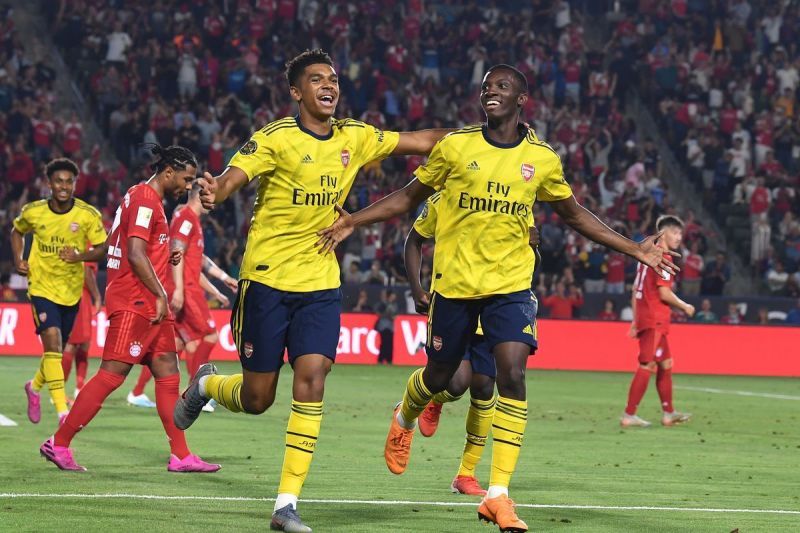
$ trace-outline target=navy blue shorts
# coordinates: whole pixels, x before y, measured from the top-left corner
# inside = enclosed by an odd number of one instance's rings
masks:
[[[60,329],[62,338],[62,343],[65,344],[71,332],[78,313],[79,303],[71,306],[61,305],[43,297],[35,296],[30,296],[36,333],[40,334],[48,328],[55,327]]]
[[[505,342],[520,342],[528,344],[533,351],[538,347],[536,319],[538,303],[531,290],[524,290],[513,293],[476,299],[449,299],[434,292],[429,310],[426,352],[429,359],[441,362],[449,362],[462,360],[477,327],[479,317],[483,328],[485,342],[490,352],[499,344]]]
[[[463,358],[463,360],[469,360],[473,374],[481,374],[489,377],[493,379],[496,377],[496,369],[495,360],[486,340],[485,336],[481,335],[473,334]]]
[[[297,357],[307,354],[321,354],[335,361],[340,329],[341,293],[339,288],[307,292],[291,292],[279,290],[251,280],[240,280],[238,294],[232,310],[231,328],[243,369],[256,372],[275,372],[283,365],[284,351],[288,350],[290,365]]]

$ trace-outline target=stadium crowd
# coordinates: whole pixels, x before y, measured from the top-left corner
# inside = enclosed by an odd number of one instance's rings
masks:
[[[486,66],[505,61],[525,71],[534,89],[524,113],[526,120],[560,155],[576,197],[621,233],[636,238],[650,233],[657,215],[675,213],[686,220],[681,291],[688,295],[721,295],[731,274],[724,252],[710,258],[708,243],[715,236],[700,224],[691,211],[679,208],[662,177],[662,163],[654,140],[641,137],[634,122],[621,114],[625,94],[636,82],[660,110],[672,140],[722,145],[734,139],[719,127],[720,135],[705,135],[721,112],[743,98],[737,85],[721,87],[723,105],[688,104],[695,72],[713,71],[705,79],[719,80],[712,66],[723,61],[730,74],[735,57],[729,38],[718,52],[716,33],[696,33],[691,40],[677,38],[714,4],[726,22],[742,2],[689,2],[693,10],[680,17],[685,2],[620,2],[623,16],[605,50],[590,50],[583,34],[588,20],[581,1],[487,2],[318,2],[314,0],[259,0],[217,3],[164,0],[149,4],[111,0],[45,2],[53,35],[108,138],[116,160],[112,165],[101,160],[99,148],[81,152],[81,126],[73,114],[54,109],[53,70],[45,65],[28,65],[8,16],[1,29],[0,112],[7,134],[0,138],[0,162],[11,183],[2,187],[5,223],[21,201],[43,194],[40,167],[46,158],[64,153],[80,159],[82,172],[78,195],[100,208],[109,223],[122,192],[150,175],[142,143],[181,144],[194,150],[207,170],[218,174],[253,129],[294,112],[282,74],[284,61],[307,46],[329,49],[340,73],[341,96],[337,112],[391,130],[462,126],[483,119],[474,97]],[[594,246],[567,228],[547,206],[538,206],[535,217],[541,234],[542,267],[536,287],[551,314],[570,316],[582,305],[583,293],[626,293],[635,273],[635,265],[626,258]],[[797,154],[775,149],[775,155],[745,169],[775,168],[768,182],[768,218],[753,217],[786,246],[768,247],[758,263],[778,295],[796,292],[800,229],[794,220],[798,199],[786,203],[777,191],[797,171]],[[398,219],[359,233],[340,253],[344,282],[390,287],[406,283],[401,250],[412,219]],[[206,218],[206,253],[236,277],[256,189],[248,188]],[[364,168],[345,205],[353,211],[406,184],[421,158],[395,158]],[[730,180],[729,197],[756,204],[761,193]],[[750,128],[774,101],[767,99],[733,122]],[[777,63],[778,44],[760,43],[765,52],[749,69]],[[675,65],[682,59],[690,71],[678,69],[673,86],[661,86],[663,64]],[[694,67],[689,53],[700,49],[708,56],[704,68]],[[702,184],[712,157],[708,156],[693,177]],[[697,123],[682,124],[680,109],[690,107]],[[428,248],[422,274],[430,278],[431,252]],[[792,31],[779,32],[778,43],[791,38]],[[652,83],[642,72],[643,64],[653,71]],[[796,53],[796,45],[783,47],[785,56]],[[761,28],[754,14],[747,27]],[[797,10],[792,6],[782,16],[793,17]],[[790,133],[800,124],[787,119]],[[714,92],[696,92],[700,101]]]

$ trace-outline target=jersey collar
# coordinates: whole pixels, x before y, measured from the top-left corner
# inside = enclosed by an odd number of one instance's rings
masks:
[[[58,212],[54,210],[53,209],[50,203],[51,198],[48,199],[47,202],[48,209],[54,214],[57,215],[63,215],[69,213],[74,207],[76,202],[74,197],[73,196],[69,209],[63,212]]]
[[[488,127],[485,123],[481,129],[484,140],[489,144],[495,147],[505,149],[513,148],[517,146],[522,142],[526,135],[522,127],[518,126],[519,137],[517,141],[510,143],[500,143],[493,140],[488,136]]]
[[[326,136],[319,135],[312,131],[304,127],[301,122],[299,115],[295,115],[295,120],[298,127],[301,131],[313,137],[318,140],[322,140],[322,141],[331,139],[333,135],[333,126],[330,131]]]

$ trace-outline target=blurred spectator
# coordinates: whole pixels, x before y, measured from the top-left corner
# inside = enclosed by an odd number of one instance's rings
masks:
[[[4,273],[0,273],[0,296],[4,302],[15,302],[19,300],[16,293],[10,286],[10,275],[6,272],[2,272]]]
[[[721,323],[731,325],[738,325],[744,323],[744,317],[741,313],[738,305],[734,302],[730,302],[728,305],[728,310],[726,314],[721,317]]]
[[[772,268],[768,271],[766,276],[767,284],[771,293],[774,295],[783,295],[787,286],[787,282],[789,281],[789,275],[785,270],[783,262],[779,260],[777,260]]]
[[[625,278],[626,256],[614,252],[608,254],[606,261],[606,266],[607,270],[606,275],[605,292],[608,294],[624,294],[625,290]]]
[[[380,335],[381,340],[381,344],[378,357],[378,364],[391,364],[393,359],[394,320],[399,311],[397,299],[397,294],[393,291],[387,290],[383,290],[381,294],[381,300],[377,310],[379,317],[375,328]]]
[[[371,285],[379,285],[384,286],[388,285],[388,277],[385,271],[382,270],[380,261],[376,260],[371,263],[370,270],[364,273],[362,278],[362,282]]]
[[[798,299],[794,308],[787,313],[785,321],[787,324],[796,325],[800,325],[800,299]]]
[[[540,301],[541,305],[550,310],[549,317],[556,319],[572,319],[575,315],[575,311],[583,305],[583,297],[580,289],[570,284],[570,293],[568,296],[564,282],[557,282],[555,293],[548,296]]]
[[[769,310],[765,307],[761,307],[758,309],[757,320],[756,324],[763,325],[769,325]]]
[[[615,309],[615,305],[614,301],[610,299],[606,299],[604,303],[604,307],[602,311],[598,314],[597,319],[605,321],[615,321],[619,319],[619,317]]]
[[[695,240],[691,243],[689,251],[684,250],[684,255],[682,269],[680,274],[681,278],[681,290],[684,296],[696,296],[700,294],[701,285],[704,266],[704,260],[702,256],[699,252],[700,244],[700,240]]]
[[[369,303],[369,294],[365,289],[361,289],[359,292],[356,304],[354,306],[351,311],[355,313],[370,313],[374,311],[372,307]]]
[[[344,279],[345,283],[359,284],[362,280],[362,273],[360,270],[359,261],[351,261],[348,266],[344,273]]]
[[[708,263],[703,274],[701,289],[702,294],[709,295],[721,295],[727,282],[730,278],[730,268],[727,262],[726,256],[724,252],[718,252],[715,259]]]
[[[719,321],[717,315],[713,312],[710,300],[706,298],[704,298],[701,303],[701,307],[699,311],[695,314],[694,321],[702,323],[716,323]]]

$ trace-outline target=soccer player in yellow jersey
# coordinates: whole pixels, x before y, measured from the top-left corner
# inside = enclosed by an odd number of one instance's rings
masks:
[[[339,335],[341,303],[339,267],[335,257],[316,253],[317,232],[334,222],[333,206],[343,203],[361,166],[390,155],[427,154],[447,130],[428,130],[406,133],[386,132],[356,120],[332,118],[339,98],[338,78],[330,57],[319,49],[302,53],[287,63],[286,74],[292,98],[298,103],[298,116],[278,120],[255,132],[232,159],[227,169],[217,178],[207,173],[201,183],[201,199],[205,208],[224,201],[252,180],[258,181],[258,192],[240,273],[239,292],[232,312],[231,327],[243,368],[242,374],[219,376],[211,364],[201,366],[175,409],[175,424],[182,429],[192,424],[210,398],[231,411],[259,414],[272,406],[285,349],[294,372],[291,410],[286,433],[284,462],[271,527],[277,530],[303,532],[312,530],[301,521],[295,507],[311,463],[321,425],[325,379],[335,358]]]
[[[14,219],[11,240],[14,264],[17,272],[28,277],[28,295],[32,305],[34,321],[43,346],[43,357],[35,376],[25,384],[28,403],[28,416],[32,423],[39,423],[41,415],[39,391],[46,382],[61,424],[68,411],[64,389],[64,375],[61,363],[63,350],[76,317],[84,283],[84,262],[97,261],[105,256],[107,247],[105,242],[106,236],[100,213],[94,207],[73,196],[75,184],[79,172],[76,164],[67,158],[52,160],[45,168],[51,191],[51,197],[24,205],[18,217]],[[33,243],[27,260],[23,258],[24,236],[33,232]]]
[[[451,490],[455,493],[484,496],[487,492],[480,485],[475,473],[476,467],[481,458],[494,416],[496,400],[494,390],[496,371],[495,362],[479,322],[460,364],[445,390],[435,394],[419,418],[420,434],[429,438],[436,432],[443,404],[459,400],[469,388],[470,394],[470,405],[466,419],[466,440],[457,474],[451,484]],[[426,202],[422,212],[417,218],[407,237],[404,250],[404,261],[417,312],[427,314],[430,302],[430,292],[423,290],[420,280],[421,248],[426,240],[435,238],[438,218],[438,205],[442,193],[435,193]],[[540,261],[537,248],[539,240],[538,230],[531,226],[529,244],[534,250],[537,268]],[[535,325],[531,354],[535,353],[537,343]],[[435,289],[435,279],[432,279],[430,291]]]
[[[532,224],[532,210],[535,200],[548,202],[565,222],[584,236],[634,258],[659,270],[674,272],[675,267],[655,244],[658,234],[638,244],[619,235],[577,203],[564,177],[559,156],[519,121],[519,114],[528,97],[527,81],[522,73],[507,64],[491,67],[481,83],[480,101],[487,118],[487,124],[463,128],[446,136],[433,149],[427,163],[416,170],[414,179],[406,186],[351,216],[337,207],[340,217],[333,225],[320,232],[321,252],[330,251],[356,228],[408,212],[436,191],[441,191],[434,263],[435,288],[428,313],[427,366],[411,374],[402,402],[395,409],[385,447],[386,464],[395,475],[406,471],[416,420],[434,395],[444,390],[459,365],[479,318],[496,362],[498,395],[493,422],[493,453],[489,486],[478,510],[480,518],[497,524],[502,531],[527,531],[527,526],[516,514],[507,490],[522,445],[527,416],[525,377],[526,361],[534,342],[533,324],[535,307],[530,291],[535,256],[528,243],[528,229]]]

